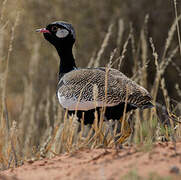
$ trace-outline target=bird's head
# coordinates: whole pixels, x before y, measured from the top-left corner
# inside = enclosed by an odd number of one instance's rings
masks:
[[[72,25],[68,23],[59,21],[58,22],[54,22],[46,26],[46,28],[37,29],[36,32],[40,32],[43,33],[44,36],[46,40],[47,40],[53,45],[56,47],[64,46],[69,45],[69,46],[74,44],[75,40],[75,31]]]

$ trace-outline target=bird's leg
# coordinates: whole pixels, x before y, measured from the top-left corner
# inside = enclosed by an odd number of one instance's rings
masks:
[[[109,132],[111,132],[111,135],[114,136],[113,130],[114,122],[111,120],[107,120],[105,116],[106,123],[107,122],[108,123],[108,127],[106,129],[105,136],[104,134],[103,144],[105,144],[107,136],[108,136]]]
[[[117,130],[117,126],[116,125],[117,121],[113,120],[115,121],[111,120],[106,121],[108,122],[108,127],[107,127],[103,142],[104,144],[106,141],[106,139],[109,133],[110,132],[113,139],[113,141],[115,145],[115,147],[119,147],[116,145],[118,144],[117,141],[118,141],[120,137],[116,137],[114,131],[116,127],[116,131]]]
[[[121,135],[116,138],[118,138],[116,143],[118,144],[122,144],[131,134],[131,129],[129,124],[125,119],[123,123],[123,121],[122,117],[120,120],[122,126],[121,129],[122,130]]]
[[[117,150],[122,148],[122,144],[120,144],[118,142],[120,136],[116,136],[117,132],[117,128],[118,130],[119,128],[120,127],[116,126],[116,123],[118,123],[118,121],[114,121],[113,124],[113,126],[110,128],[112,137],[113,137],[114,144],[116,149]],[[116,131],[115,133],[113,132]],[[114,129],[113,128],[114,125]],[[119,144],[119,146],[117,145]]]
[[[131,132],[132,131],[130,126],[128,122],[125,120],[124,123],[122,117],[119,121],[120,125],[122,126],[117,128],[120,129],[121,129],[119,135],[118,133],[115,137],[113,131],[113,126],[109,126],[109,129],[107,130],[110,130],[112,135],[113,135],[113,142],[110,144],[114,143],[115,145],[115,147],[117,151],[121,148],[122,148],[122,143],[130,136]],[[112,127],[112,131],[111,129]]]

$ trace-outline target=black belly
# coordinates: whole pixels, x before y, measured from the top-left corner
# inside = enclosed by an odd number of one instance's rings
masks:
[[[109,119],[118,120],[123,116],[124,107],[125,103],[121,103],[115,106],[110,107],[106,107],[105,113],[104,115],[106,120],[111,120]],[[95,117],[95,111],[97,111],[98,117],[99,120],[102,108],[100,107],[96,107],[98,108],[87,110],[88,111],[78,110],[76,113],[77,113],[78,121],[80,122],[83,116],[83,112],[84,114],[84,122],[85,126],[87,124],[93,124]],[[136,109],[138,107],[128,104],[127,103],[127,107],[126,112]],[[70,110],[72,111],[68,111],[69,116],[70,115],[75,114],[75,112],[75,111]]]

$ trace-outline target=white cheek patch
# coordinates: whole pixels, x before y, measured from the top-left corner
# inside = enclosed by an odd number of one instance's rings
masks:
[[[69,31],[65,29],[58,29],[56,35],[58,38],[62,38],[66,37],[69,33]]]

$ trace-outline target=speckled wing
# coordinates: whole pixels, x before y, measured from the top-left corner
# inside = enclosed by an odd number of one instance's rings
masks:
[[[95,68],[91,69],[87,68],[88,69],[77,69],[65,74],[59,81],[57,94],[60,104],[65,108],[72,110],[86,110],[93,109],[96,107],[110,106],[114,106],[122,102],[125,102],[127,96],[127,101],[128,103],[137,107],[141,107],[142,106],[151,100],[151,98],[147,90],[137,84],[133,81],[128,78],[121,72],[115,69],[110,68],[107,70],[104,68]]]

